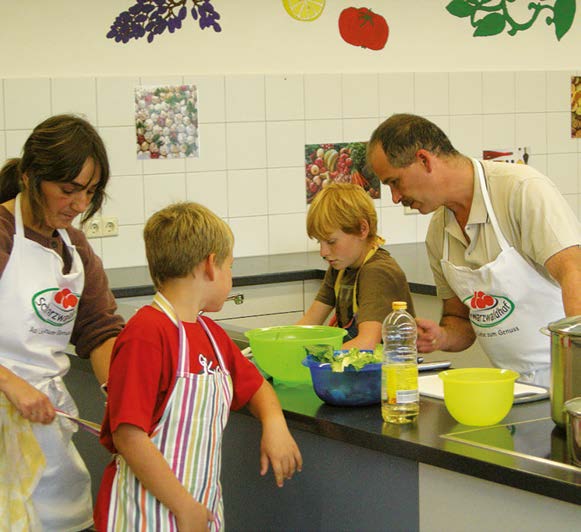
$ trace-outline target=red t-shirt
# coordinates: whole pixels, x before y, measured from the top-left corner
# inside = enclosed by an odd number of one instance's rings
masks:
[[[116,453],[111,434],[123,423],[134,425],[150,434],[161,417],[173,389],[178,362],[179,335],[178,329],[164,313],[150,306],[145,306],[139,310],[127,324],[117,339],[113,350],[108,383],[108,396],[105,417],[103,422],[100,441],[111,452]],[[233,396],[231,409],[235,410],[245,406],[262,384],[263,378],[253,364],[245,358],[223,329],[209,318],[203,317],[219,348],[225,365],[231,376],[233,385]],[[199,322],[193,323],[184,322],[189,344],[190,358],[190,373],[204,373],[202,362],[211,368],[220,365],[210,341]],[[95,521],[97,530],[105,530],[112,482],[115,472],[115,465],[112,461],[105,470],[95,507]]]

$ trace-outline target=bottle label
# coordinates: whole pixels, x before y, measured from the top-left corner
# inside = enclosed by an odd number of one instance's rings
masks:
[[[390,364],[384,365],[382,369],[383,387],[383,401],[387,400],[388,404],[407,404],[419,401],[418,384],[418,369],[416,364],[410,363],[404,364]]]
[[[418,401],[419,397],[418,390],[397,390],[395,400],[395,402],[399,404],[414,403]]]

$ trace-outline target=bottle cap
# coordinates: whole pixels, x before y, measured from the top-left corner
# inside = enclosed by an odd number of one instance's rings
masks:
[[[392,304],[392,310],[406,310],[407,308],[407,303],[402,301],[393,301]]]

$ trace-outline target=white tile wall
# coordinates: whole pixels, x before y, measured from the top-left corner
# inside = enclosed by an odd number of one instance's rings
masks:
[[[285,120],[303,120],[305,116],[304,87],[303,75],[282,75],[272,76],[266,76],[265,84],[266,90],[266,120],[272,120],[276,121]]]
[[[516,107],[515,98],[515,73],[511,72],[485,72],[483,75],[483,86],[482,90],[483,98],[483,112],[488,114],[505,113],[513,113]]]
[[[0,131],[0,160],[3,161],[6,159],[6,149],[5,138],[6,136],[4,131]]]
[[[516,146],[530,147],[531,154],[544,154],[547,150],[547,118],[546,113],[538,112],[532,113],[523,113],[516,114],[515,135]],[[532,164],[530,160],[528,164]]]
[[[379,108],[378,79],[378,74],[344,74],[342,77],[342,85],[341,89],[342,97],[342,114],[343,118],[374,118],[378,116]]]
[[[562,194],[579,194],[578,183],[578,179],[574,179],[578,174],[578,155],[570,153],[561,153],[557,154],[548,154],[548,174]]]
[[[547,95],[546,80],[546,76],[545,72],[540,71],[538,72],[517,72],[515,80],[515,109],[517,113],[539,113],[544,107]]]
[[[5,81],[1,79],[0,86],[0,127],[1,129],[5,129],[5,116],[4,110],[5,106],[4,101],[4,85]]]
[[[226,124],[226,153],[227,167],[234,169],[259,168],[265,168],[267,163],[266,152],[266,128],[264,122],[235,122]]]
[[[174,202],[183,201],[186,197],[186,183],[185,174],[172,174],[150,175],[144,176],[144,216],[147,220],[153,213],[169,204]]]
[[[321,119],[342,118],[342,79],[340,74],[321,74],[319,75],[306,75],[304,79],[305,101],[305,119]]]
[[[258,75],[239,75],[235,76],[226,76],[226,88],[225,92],[226,100],[226,120],[229,122],[240,122],[259,121],[263,122],[265,119],[265,81],[264,76]]]
[[[462,115],[451,115],[449,120],[450,128],[449,134],[450,138],[455,139],[454,144],[459,151],[473,157],[481,157],[483,142],[483,117],[481,114],[477,115],[471,115],[466,114]]]
[[[304,222],[305,217],[303,213],[296,213],[292,214],[287,214],[273,215],[269,217],[269,252],[274,253],[305,252],[307,248],[306,244]]]
[[[277,121],[275,122],[267,122],[266,131],[267,159],[268,167],[285,167],[296,166],[298,162],[304,160],[305,140],[304,121]]]
[[[49,115],[64,112],[82,113],[98,127],[109,152],[112,174],[103,215],[119,217],[120,236],[90,241],[108,268],[146,264],[141,234],[149,214],[173,201],[188,200],[203,203],[229,222],[236,238],[235,257],[313,250],[319,250],[316,241],[309,240],[305,233],[304,143],[365,141],[381,121],[395,112],[412,112],[424,115],[439,125],[462,153],[478,157],[485,148],[530,147],[530,164],[551,177],[579,217],[581,206],[581,140],[569,138],[569,79],[580,72],[494,72],[335,74],[274,74],[132,77],[5,79],[0,83],[0,159],[18,155],[31,129]],[[196,84],[199,104],[200,158],[140,161],[136,160],[133,115],[134,90],[137,85]],[[405,215],[402,206],[393,205],[388,188],[383,187],[381,200],[376,201],[380,233],[392,244],[424,240],[430,216]]]
[[[5,127],[8,129],[31,129],[39,122],[48,117],[51,113],[50,88],[50,79],[46,78],[34,79],[6,79],[4,82],[4,105]]]
[[[234,257],[265,255],[269,253],[268,216],[255,216],[257,217],[230,218],[229,222],[235,237]]]
[[[305,178],[303,166],[296,166],[291,168],[272,168],[268,169],[268,195],[267,202],[269,214],[277,214],[306,213],[306,195],[304,187],[295,186],[297,182],[303,182]],[[305,223],[301,223],[301,228]]]
[[[387,117],[394,113],[407,113],[414,112],[414,73],[386,73],[379,75],[379,117]]]
[[[5,153],[7,158],[18,157],[21,155],[21,151],[27,138],[32,130],[9,130],[7,129],[5,133]]]
[[[217,171],[211,171],[188,173],[186,177],[187,200],[201,203],[209,208],[222,218],[228,218],[228,182],[227,173],[224,169]]]
[[[97,125],[102,127],[107,126],[127,126],[134,124],[135,102],[135,88],[142,84],[137,77],[117,78],[119,77],[106,77],[104,78],[97,78]]]
[[[264,167],[250,170],[228,170],[228,213],[229,217],[258,216],[266,215],[268,210],[268,196],[267,171]]]
[[[420,115],[449,115],[449,77],[447,73],[419,73],[414,75],[414,89],[415,105],[414,112]]]
[[[450,115],[462,115],[466,114],[473,115],[479,115],[482,111],[482,94],[483,88],[482,77],[482,73],[478,72],[458,72],[449,74],[450,104]]]
[[[339,119],[324,119],[320,120],[305,120],[305,144],[326,143],[335,143],[343,140],[343,121]]]
[[[97,101],[96,82],[95,78],[56,78],[51,80],[51,114],[72,113],[84,115],[92,124],[97,124]]]

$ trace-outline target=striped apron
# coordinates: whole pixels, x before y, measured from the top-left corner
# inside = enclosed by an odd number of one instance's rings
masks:
[[[179,356],[175,384],[161,419],[152,432],[151,439],[163,455],[178,479],[196,500],[208,508],[215,515],[215,521],[210,523],[210,530],[223,530],[223,504],[220,480],[222,436],[229,414],[232,397],[232,381],[215,340],[201,316],[197,319],[211,342],[219,363],[220,368],[208,368],[204,357],[203,361],[204,373],[197,375],[189,372],[189,347],[184,326],[165,297],[158,291],[153,300],[179,329]],[[116,472],[112,488],[107,530],[123,532],[132,531],[177,531],[175,516],[141,485],[121,455],[116,455]]]

